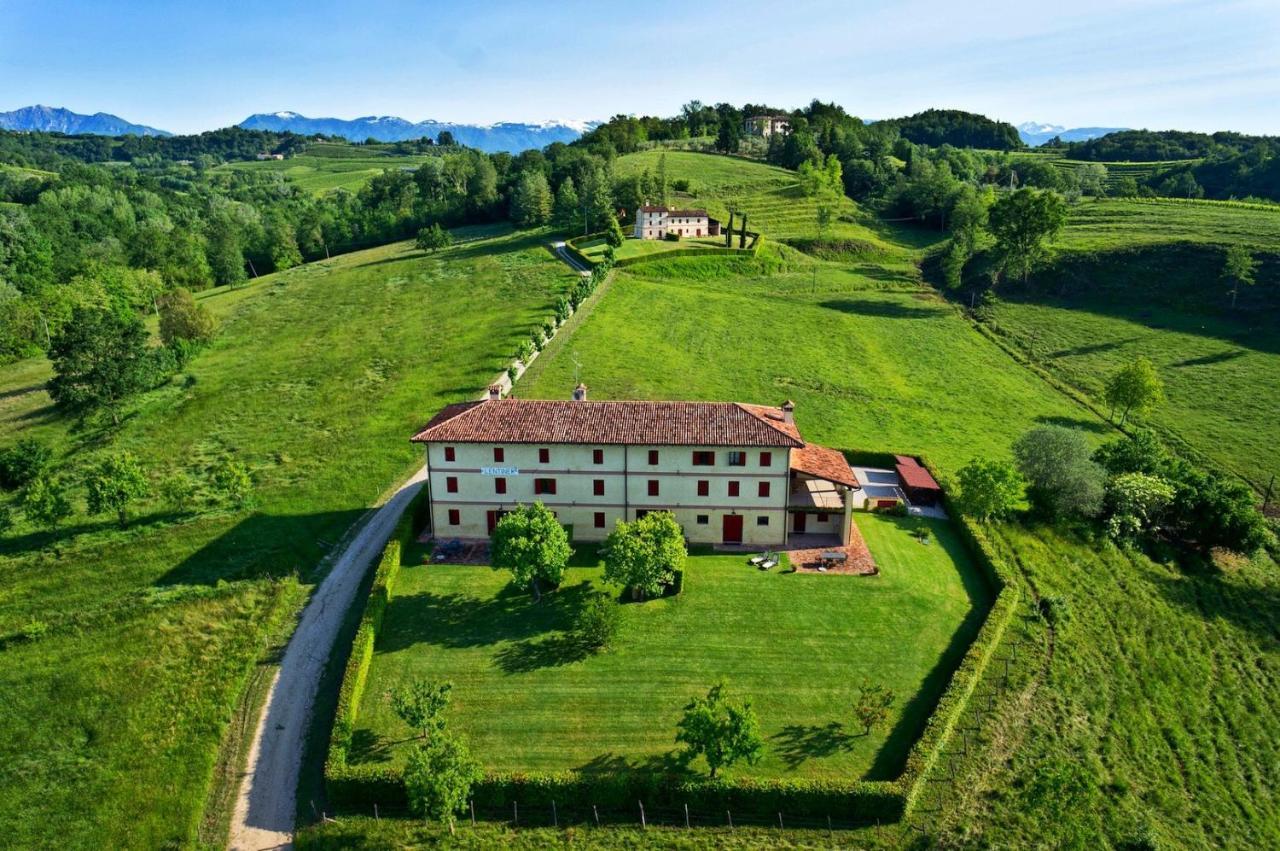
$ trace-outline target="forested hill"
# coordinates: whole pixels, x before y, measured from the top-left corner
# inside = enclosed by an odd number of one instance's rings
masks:
[[[1201,158],[1216,154],[1220,155],[1245,153],[1261,146],[1275,146],[1280,140],[1276,137],[1254,136],[1231,132],[1218,132],[1211,134],[1173,130],[1161,131],[1139,130],[1125,130],[1089,140],[1064,144],[1063,148],[1071,159],[1107,162],[1150,162]]]
[[[982,115],[958,110],[931,109],[905,118],[892,119],[884,123],[891,124],[897,128],[902,137],[915,144],[934,146],[948,144],[953,146],[1000,150],[1009,150],[1024,147],[1016,127],[1011,124],[994,120]]]

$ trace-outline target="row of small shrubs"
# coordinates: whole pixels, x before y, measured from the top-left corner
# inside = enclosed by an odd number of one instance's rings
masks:
[[[525,365],[529,363],[535,353],[543,350],[559,328],[601,284],[612,267],[611,263],[604,262],[595,264],[589,276],[581,276],[567,294],[560,297],[554,305],[553,314],[534,330],[530,337],[519,344],[514,355],[515,360]],[[511,377],[515,377],[514,364],[510,371]]]
[[[743,257],[756,257],[761,247],[759,241],[754,248],[677,248],[667,251],[633,256],[620,259],[616,261],[615,265],[620,268],[646,262],[689,256],[712,257],[736,256]]]

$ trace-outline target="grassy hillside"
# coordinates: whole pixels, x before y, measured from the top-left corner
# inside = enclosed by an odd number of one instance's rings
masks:
[[[144,397],[115,434],[75,428],[52,408],[43,387],[48,366],[31,360],[0,369],[0,444],[30,434],[56,448],[58,472],[72,479],[105,452],[132,450],[155,477],[180,469],[201,479],[211,462],[233,456],[250,466],[255,482],[255,505],[243,512],[206,507],[178,516],[157,500],[149,501],[128,531],[79,513],[54,536],[19,525],[0,540],[0,634],[9,637],[0,654],[0,692],[7,696],[0,724],[0,830],[14,847],[43,846],[52,835],[68,847],[152,847],[186,844],[192,840],[223,732],[245,678],[316,577],[315,567],[355,519],[417,461],[407,435],[441,405],[473,394],[489,380],[574,276],[543,247],[544,235],[495,235],[461,244],[429,258],[404,243],[358,253],[258,280],[239,291],[206,294],[203,301],[224,316],[220,338],[169,385]]]
[[[1173,199],[1098,199],[1084,198],[1071,207],[1067,226],[1060,242],[1064,249],[1074,251],[1092,251],[1184,242],[1211,245],[1243,244],[1259,249],[1276,250],[1280,245],[1280,207],[1270,208],[1233,202]]]
[[[276,172],[280,173],[303,189],[318,195],[339,188],[357,192],[370,178],[390,169],[415,169],[430,155],[400,155],[392,153],[384,146],[358,146],[338,144],[317,143],[309,146],[303,154],[282,160],[272,160],[229,163],[218,168],[225,169]]]

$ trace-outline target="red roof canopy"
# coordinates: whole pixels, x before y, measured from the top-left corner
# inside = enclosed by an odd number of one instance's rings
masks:
[[[920,465],[910,458],[911,463],[897,463],[896,471],[904,486],[911,489],[941,491],[940,487],[926,468]]]

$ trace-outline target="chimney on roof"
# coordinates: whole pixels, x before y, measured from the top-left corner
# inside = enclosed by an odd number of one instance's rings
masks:
[[[587,400],[587,386],[583,383],[580,382],[574,389],[572,395],[572,399],[579,402]]]
[[[488,386],[488,401],[496,401],[502,399],[502,385],[495,383]]]
[[[786,400],[781,406],[783,421],[788,424],[794,424],[794,419],[795,403],[790,400]]]

